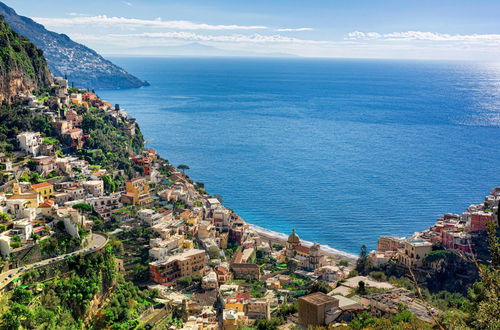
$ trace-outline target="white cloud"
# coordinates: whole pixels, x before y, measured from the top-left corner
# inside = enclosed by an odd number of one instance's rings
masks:
[[[281,28],[275,29],[275,31],[280,32],[298,32],[307,31],[311,31],[314,29],[312,28],[305,27],[301,28]]]
[[[395,32],[383,34],[375,32],[366,32],[355,31],[350,33],[343,39],[350,40],[385,40],[389,41],[408,40],[437,41],[455,41],[470,42],[493,41],[500,41],[500,34],[471,34],[467,35],[457,34],[449,34],[429,32],[417,31]]]
[[[118,17],[109,17],[105,15],[101,15],[97,16],[76,17],[64,18],[54,18],[32,17],[36,22],[49,27],[70,27],[78,25],[93,25],[110,26],[114,28],[121,26],[122,27],[143,27],[162,28],[186,30],[249,30],[264,29],[268,28],[264,26],[244,25],[214,25],[181,20],[164,21],[160,18],[152,20]]]
[[[125,39],[171,39],[189,41],[217,42],[240,43],[276,43],[311,44],[324,44],[329,43],[325,41],[307,40],[284,36],[278,35],[267,35],[257,34],[245,35],[241,34],[223,35],[207,35],[183,31],[178,32],[148,32],[133,34],[114,34],[100,35],[78,34],[73,34],[70,36],[76,40],[85,41],[115,41]]]
[[[134,5],[130,2],[126,1],[122,1],[123,3],[124,4],[131,7],[132,6]]]

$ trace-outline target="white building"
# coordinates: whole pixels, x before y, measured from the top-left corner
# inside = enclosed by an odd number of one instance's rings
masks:
[[[3,257],[7,257],[10,255],[12,248],[11,250],[10,241],[11,241],[9,236],[5,235],[0,235],[0,252]]]
[[[42,139],[39,132],[24,132],[17,135],[17,139],[19,144],[20,149],[21,149],[25,152],[34,156],[38,155],[40,151],[40,146],[42,143]]]
[[[207,290],[216,289],[218,286],[217,276],[215,272],[214,271],[210,271],[209,273],[202,278],[202,282],[201,285],[204,290]]]
[[[13,231],[15,231],[19,233],[24,239],[25,240],[27,240],[31,238],[33,227],[30,221],[26,220],[22,220],[14,223],[14,227]]]

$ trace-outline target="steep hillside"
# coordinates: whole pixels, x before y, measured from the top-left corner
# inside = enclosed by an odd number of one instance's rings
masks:
[[[147,82],[142,81],[111,62],[105,59],[93,50],[81,44],[74,42],[66,34],[60,34],[47,30],[41,25],[26,17],[18,15],[13,9],[0,2],[0,13],[16,32],[26,37],[30,40],[38,47],[43,50],[46,59],[52,72],[55,76],[67,76],[69,81],[74,83],[76,87],[87,88],[135,88],[148,85]]]
[[[35,45],[25,38],[17,34],[4,20],[0,18],[0,101],[7,100],[11,100],[16,94],[30,92],[34,90],[50,86],[51,79],[51,75],[41,50],[37,49]]]

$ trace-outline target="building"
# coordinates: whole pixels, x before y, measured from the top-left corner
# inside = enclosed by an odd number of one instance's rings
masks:
[[[36,156],[39,154],[39,149],[42,142],[42,140],[41,136],[39,132],[24,132],[17,135],[17,139],[19,144],[20,149],[29,154]]]
[[[43,199],[47,199],[53,196],[54,196],[54,186],[51,184],[47,182],[42,182],[44,183],[35,184],[31,186],[32,189],[40,195]]]
[[[463,231],[458,231],[446,230],[442,232],[442,243],[444,248],[450,249],[454,249],[459,250],[466,253],[471,253],[471,249],[470,234]]]
[[[259,280],[260,278],[260,269],[258,265],[257,264],[237,263],[231,263],[231,268],[234,274],[234,277],[238,279],[243,279],[250,278],[255,280]]]
[[[203,270],[206,262],[206,255],[204,250],[192,249],[176,255],[170,256],[162,260],[149,263],[150,270],[150,274],[153,280],[154,281],[159,284],[165,284],[173,282],[184,276],[201,275],[203,274]]]
[[[301,241],[299,237],[296,233],[295,229],[293,229],[285,245],[285,253],[286,257],[295,259],[299,263],[299,267],[310,270],[314,270],[321,267],[325,264],[325,256],[320,253],[320,244],[314,244],[310,247],[301,244]]]
[[[222,329],[225,330],[234,330],[242,328],[247,324],[248,320],[244,313],[242,312],[238,312],[237,310],[229,309],[225,309],[223,310],[222,321]]]
[[[12,195],[7,195],[7,203],[12,202],[10,203],[14,208],[14,210],[11,210],[14,214],[19,211],[27,207],[32,208],[37,208],[39,204],[43,202],[41,196],[36,192],[31,189],[27,191],[23,190],[20,183],[16,179],[13,184]]]
[[[128,204],[132,204],[136,205],[137,204],[142,205],[150,203],[152,200],[149,191],[149,186],[147,181],[143,177],[139,177],[130,180],[126,182],[126,192],[122,196],[122,202]]]
[[[201,286],[204,290],[208,290],[217,289],[218,285],[217,274],[213,271],[210,272],[202,278],[202,281]]]
[[[36,171],[42,175],[46,175],[50,173],[52,171],[56,169],[56,166],[54,157],[50,156],[38,156],[33,158],[33,162],[34,161],[36,165],[35,166]]]
[[[263,298],[259,299],[253,298],[246,301],[244,306],[246,316],[251,319],[270,319],[271,315],[270,308],[270,303],[269,299]]]
[[[83,186],[87,194],[91,195],[95,197],[100,197],[104,195],[104,182],[101,180],[90,180],[83,183]]]
[[[396,251],[398,250],[404,246],[403,239],[397,237],[389,236],[381,236],[378,241],[377,247],[377,251],[383,252],[388,251]]]
[[[221,265],[222,266],[216,266],[214,270],[217,276],[217,281],[218,279],[219,284],[223,284],[230,280],[231,278],[231,274],[227,268]]]
[[[486,231],[487,229],[486,225],[490,222],[494,223],[494,217],[492,212],[478,211],[477,211],[470,214],[470,226],[469,231],[471,232]]]
[[[299,323],[307,326],[312,325],[326,325],[328,316],[339,306],[339,300],[325,294],[321,292],[317,292],[306,296],[301,297],[298,299],[299,311]]]
[[[413,240],[409,241],[404,241],[404,248],[400,252],[398,256],[399,262],[407,266],[418,266],[416,267],[422,266],[424,257],[432,251],[432,243],[422,240]]]

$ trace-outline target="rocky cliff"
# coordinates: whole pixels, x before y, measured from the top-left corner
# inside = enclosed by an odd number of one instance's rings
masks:
[[[42,51],[38,49],[35,45],[25,38],[14,32],[10,26],[0,17],[0,101],[8,100],[9,101],[19,93],[26,93],[38,89],[50,86],[52,78]]]
[[[68,80],[73,83],[76,87],[85,88],[135,88],[150,85],[146,82],[142,81],[111,62],[105,59],[93,50],[72,40],[66,34],[60,34],[46,30],[44,26],[35,22],[29,18],[19,15],[11,8],[0,2],[0,13],[16,32],[26,37],[38,47],[44,51],[44,55],[54,76],[67,76]]]

